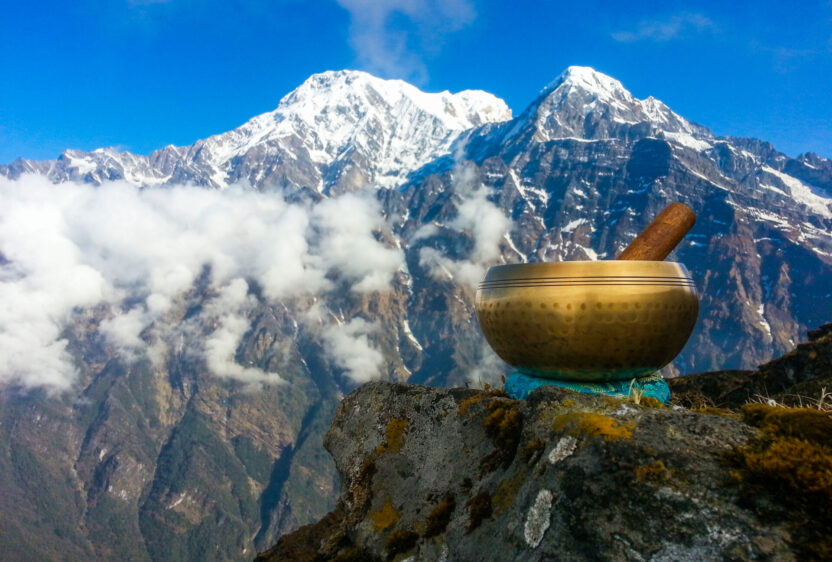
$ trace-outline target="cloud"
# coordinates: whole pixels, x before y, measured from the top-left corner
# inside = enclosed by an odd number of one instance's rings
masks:
[[[473,367],[467,374],[467,380],[474,388],[483,388],[486,383],[494,387],[501,387],[506,370],[506,365],[485,341],[482,341],[478,349],[475,350],[477,360]]]
[[[404,78],[419,81],[426,80],[426,69],[421,56],[438,50],[445,35],[458,30],[473,21],[476,14],[472,3],[468,0],[335,0],[350,13],[351,20],[349,41],[357,56],[359,63],[369,72],[386,77]]]
[[[124,182],[108,182],[98,187],[74,183],[52,184],[41,176],[26,176],[14,181],[0,177],[0,383],[64,390],[71,387],[77,374],[63,334],[82,310],[102,304],[110,310],[100,325],[100,333],[128,359],[145,353],[152,359],[161,357],[173,331],[189,329],[168,318],[175,305],[206,271],[210,271],[207,295],[217,294],[206,303],[199,318],[212,328],[200,353],[214,375],[252,383],[277,380],[275,374],[234,363],[235,350],[249,327],[248,315],[255,303],[248,289],[248,280],[256,282],[270,301],[324,294],[341,286],[357,292],[386,291],[395,272],[406,266],[400,249],[386,247],[375,235],[386,226],[379,206],[371,196],[350,194],[311,205],[288,204],[279,193],[262,193],[237,187],[219,191],[187,186],[141,190]]]
[[[364,293],[383,290],[388,287],[393,275],[403,264],[403,256],[401,251],[383,246],[375,239],[373,232],[382,226],[380,218],[382,212],[378,202],[367,193],[362,194],[347,194],[335,199],[324,200],[313,209],[313,222],[324,235],[317,251],[323,262],[343,273],[346,279],[352,282],[352,291]]]
[[[329,325],[322,330],[322,335],[326,345],[325,349],[328,356],[338,367],[342,368],[350,379],[357,383],[363,383],[380,378],[381,374],[380,370],[384,360],[383,355],[371,345],[369,337],[380,329],[377,325],[357,317],[346,323],[341,322]]]
[[[826,52],[832,52],[832,49],[813,47],[802,48],[779,46],[770,46],[762,44],[757,40],[750,42],[750,47],[756,52],[765,54],[769,56],[773,70],[779,74],[785,74],[805,66],[814,64],[818,56],[822,56]],[[830,39],[830,45],[832,45],[832,39]]]
[[[238,278],[233,280],[221,290],[219,296],[208,303],[205,313],[216,320],[217,327],[206,340],[204,346],[204,354],[208,368],[217,376],[234,379],[255,386],[261,383],[279,383],[284,381],[276,373],[268,373],[258,368],[243,366],[235,362],[234,357],[244,335],[249,329],[250,325],[244,313],[254,308],[256,300],[248,294],[248,285],[245,280]]]
[[[618,31],[610,34],[615,41],[629,43],[640,41],[664,42],[682,38],[686,36],[707,32],[713,32],[718,29],[714,22],[702,14],[685,12],[663,19],[641,20],[634,31]]]
[[[470,232],[474,241],[474,247],[470,257],[471,261],[481,263],[496,260],[500,255],[500,242],[511,228],[511,222],[499,207],[488,199],[488,190],[482,187],[469,193],[458,207],[457,214],[447,225],[456,230]]]
[[[503,239],[512,230],[512,222],[497,205],[489,200],[489,190],[477,183],[475,167],[460,165],[456,170],[453,185],[454,192],[461,197],[456,215],[445,225],[451,229],[468,234],[473,239],[473,248],[466,260],[451,259],[435,248],[427,247],[421,248],[419,254],[419,265],[428,269],[430,275],[437,280],[452,280],[474,288],[481,282],[489,266],[499,259],[501,252],[500,246]],[[426,225],[418,230],[411,241],[429,238],[440,233],[435,225]]]

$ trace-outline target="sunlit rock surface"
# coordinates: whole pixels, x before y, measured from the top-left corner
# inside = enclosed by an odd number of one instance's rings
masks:
[[[257,560],[496,560],[793,560],[826,557],[832,544],[827,534],[832,483],[828,477],[832,462],[832,417],[827,409],[781,407],[742,399],[733,411],[709,406],[663,408],[657,401],[620,400],[543,386],[521,402],[508,399],[500,391],[453,390],[380,382],[364,385],[342,401],[324,441],[341,475],[341,493],[335,510],[319,522],[285,536]],[[775,384],[785,398],[806,383],[827,381],[832,374],[832,324],[815,333],[815,340],[754,372],[745,373],[746,385]],[[717,372],[690,377],[703,400],[724,403],[722,390],[707,398],[708,384],[697,384]],[[676,381],[682,402],[694,397],[684,378]],[[804,394],[804,406],[813,398]]]

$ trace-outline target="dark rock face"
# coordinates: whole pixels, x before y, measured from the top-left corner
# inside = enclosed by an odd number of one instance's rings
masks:
[[[779,396],[790,396],[798,385],[831,377],[832,325],[815,332],[813,340],[755,372],[708,373],[674,380],[677,400],[684,401],[696,392],[718,404],[739,406],[738,410],[666,408],[544,387],[523,401],[508,400],[501,392],[434,388],[381,382],[364,385],[341,402],[325,441],[341,477],[341,493],[336,510],[319,522],[285,536],[257,560],[732,560],[824,558],[832,545],[822,530],[832,519],[828,504],[832,489],[827,470],[832,469],[832,417],[819,409],[777,407],[745,402],[753,390],[769,384],[783,389]],[[713,381],[723,377],[729,393]],[[747,394],[738,398],[742,381]]]

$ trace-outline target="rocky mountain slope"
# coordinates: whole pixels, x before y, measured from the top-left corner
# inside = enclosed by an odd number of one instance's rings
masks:
[[[349,258],[321,274],[320,290],[276,297],[265,282],[289,275],[286,263],[246,280],[245,306],[226,319],[216,312],[227,290],[209,265],[155,317],[153,294],[127,291],[122,301],[74,307],[59,331],[79,374],[65,393],[13,383],[0,390],[0,496],[0,539],[12,552],[35,553],[44,558],[225,559],[248,559],[283,533],[326,513],[336,496],[336,473],[320,442],[339,400],[365,377],[448,387],[497,378],[506,370],[485,347],[473,313],[474,287],[488,265],[504,262],[613,258],[668,201],[679,200],[694,208],[700,221],[674,256],[688,266],[702,295],[697,331],[668,374],[727,368],[747,370],[794,346],[806,329],[832,317],[832,161],[812,154],[790,159],[763,141],[719,137],[677,115],[656,99],[637,100],[618,81],[586,68],[572,67],[548,86],[522,114],[513,119],[503,102],[484,92],[425,94],[402,82],[381,80],[357,71],[315,75],[269,112],[236,129],[184,147],[166,147],[146,157],[107,149],[84,153],[70,150],[53,162],[16,161],[0,168],[0,175],[25,183],[35,174],[56,182],[84,182],[109,192],[121,179],[160,197],[184,182],[234,194],[232,185],[242,184],[241,197],[257,192],[266,207],[278,195],[307,215],[350,192],[370,198],[384,220],[370,233],[374,242],[398,256],[382,284],[349,269],[367,252],[367,244],[341,249]],[[229,345],[226,369],[241,375],[279,373],[282,382],[267,378],[256,393],[238,379],[218,375],[204,342]],[[139,310],[147,319],[132,339],[139,343],[127,355],[110,337],[114,325],[132,325]],[[12,254],[0,245],[0,284],[27,280]],[[328,259],[327,246],[304,258],[308,269]],[[276,249],[292,249],[300,244],[293,238],[275,238]],[[361,370],[367,357],[380,366],[377,373]],[[234,325],[240,340],[220,339]],[[312,222],[310,231],[326,231],[327,224]],[[242,212],[233,218],[242,225],[252,218]],[[319,215],[334,222],[339,212]]]
[[[832,517],[828,502],[832,492],[832,417],[829,404],[818,409],[820,395],[804,394],[794,381],[825,383],[832,377],[832,324],[799,349],[744,376],[747,390],[775,383],[785,396],[800,396],[814,408],[791,408],[744,400],[738,411],[698,405],[695,409],[575,393],[554,387],[541,387],[523,401],[510,400],[497,391],[451,390],[384,382],[369,383],[344,398],[324,441],[335,460],[341,479],[341,494],[335,509],[320,521],[281,538],[274,547],[257,558],[262,561],[371,560],[691,560],[825,559],[832,545],[826,529]],[[723,402],[721,391],[708,396],[703,380],[720,381],[725,373],[711,373],[678,379],[679,402],[692,398],[691,383],[698,382],[698,398]]]

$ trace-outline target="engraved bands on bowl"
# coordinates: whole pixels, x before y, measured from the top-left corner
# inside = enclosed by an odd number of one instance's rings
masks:
[[[661,286],[684,287],[696,290],[693,280],[689,277],[661,276],[559,276],[553,277],[516,278],[489,280],[483,281],[479,286],[480,290],[529,287],[550,287],[623,285],[630,286]]]

